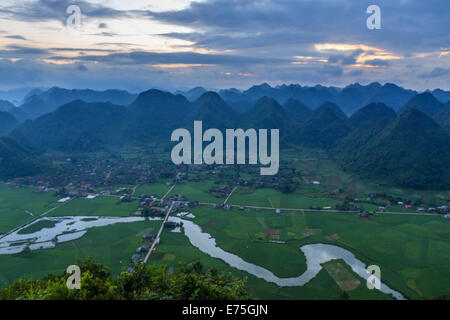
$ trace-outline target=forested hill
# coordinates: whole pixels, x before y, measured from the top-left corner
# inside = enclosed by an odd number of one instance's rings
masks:
[[[5,136],[0,136],[0,179],[9,179],[24,176],[33,175],[42,172],[47,167],[45,163],[30,152],[21,147],[17,142],[10,138]]]
[[[365,178],[372,179],[406,187],[422,189],[450,189],[450,137],[436,122],[419,110],[412,108],[408,108],[395,120],[389,123],[390,119],[378,120],[359,128],[337,144],[332,151],[333,156],[343,168]]]

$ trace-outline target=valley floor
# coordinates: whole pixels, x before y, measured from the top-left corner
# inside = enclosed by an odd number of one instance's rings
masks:
[[[390,197],[420,201],[424,207],[448,204],[450,197],[448,192],[414,191],[382,186],[357,180],[342,172],[320,152],[312,154],[304,154],[295,158],[294,165],[301,174],[295,175],[296,189],[290,193],[283,193],[273,188],[229,185],[229,171],[211,170],[188,175],[197,181],[180,181],[174,186],[169,186],[166,178],[152,184],[132,186],[133,196],[151,194],[159,198],[182,194],[187,201],[204,203],[189,211],[196,217],[192,220],[215,239],[217,246],[240,257],[246,261],[268,269],[280,278],[295,277],[306,271],[306,261],[300,247],[307,244],[322,243],[334,245],[347,249],[367,265],[380,265],[382,282],[411,299],[430,299],[448,295],[450,291],[450,221],[439,214],[418,211],[395,203],[387,206],[384,213],[362,218],[357,212],[335,209],[346,200],[366,211],[379,212],[379,207]],[[0,287],[21,278],[41,278],[50,273],[62,274],[67,267],[84,258],[91,257],[110,268],[115,275],[132,267],[131,257],[142,244],[144,234],[157,234],[162,221],[142,221],[89,229],[84,236],[74,241],[58,244],[52,249],[35,250],[11,255],[0,255]],[[221,271],[248,278],[247,289],[255,297],[262,299],[340,299],[344,290],[353,299],[392,299],[376,290],[368,290],[364,279],[354,273],[346,263],[340,260],[328,261],[315,278],[302,287],[281,287],[231,267],[219,259],[212,258],[192,245],[183,232],[173,232],[164,228],[160,243],[152,254],[149,263],[166,265],[176,269],[180,263],[193,263],[199,261],[206,267],[213,267]],[[93,199],[76,198],[64,203],[59,203],[53,192],[36,193],[32,187],[13,188],[0,183],[0,234],[21,226],[43,214],[48,217],[89,216],[114,217],[128,217],[135,214],[141,204],[136,200],[120,204],[118,196],[99,196]],[[225,203],[232,205],[230,210],[212,208],[214,204]],[[219,195],[210,191],[227,187],[228,194]],[[243,172],[240,177],[250,180],[256,176]],[[379,196],[367,197],[373,193]]]

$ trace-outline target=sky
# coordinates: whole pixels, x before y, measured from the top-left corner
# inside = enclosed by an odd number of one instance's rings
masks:
[[[151,88],[174,90],[202,86],[208,89],[231,88],[242,89],[265,82],[273,86],[294,83],[306,85],[344,86],[353,83],[392,82],[407,88],[422,90],[440,88],[450,91],[450,5],[447,0],[205,0],[197,1],[179,0],[2,0],[0,6],[0,90],[22,87],[52,87],[105,89],[116,88],[137,92]],[[368,29],[366,22],[370,15],[366,11],[369,5],[378,5],[381,10],[381,29]],[[69,17],[67,7],[77,5],[81,12],[80,26],[76,28],[66,22]]]

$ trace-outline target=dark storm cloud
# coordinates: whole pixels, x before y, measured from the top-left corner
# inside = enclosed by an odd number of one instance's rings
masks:
[[[348,75],[353,76],[359,76],[363,74],[365,72],[362,70],[355,70],[348,72]]]
[[[265,47],[275,46],[280,44],[287,45],[309,45],[318,42],[324,41],[328,38],[315,32],[310,33],[288,30],[271,30],[263,33],[241,33],[236,34],[226,33],[223,34],[214,32],[202,34],[200,33],[172,33],[160,34],[160,36],[194,42],[196,47],[201,48],[230,49],[239,49]]]
[[[6,50],[0,50],[0,57],[6,57],[19,58],[22,56],[28,56],[33,55],[40,56],[48,54],[49,52],[48,50],[39,48],[22,46],[12,45],[8,45],[10,46],[6,46]]]
[[[31,59],[23,59],[18,61],[0,60],[0,74],[9,76],[0,78],[0,87],[9,88],[40,85],[49,87],[57,85],[62,87],[71,88],[90,88],[102,90],[113,88],[118,88],[131,89],[135,87],[140,91],[155,86],[160,81],[167,81],[168,76],[164,79],[164,71],[148,68],[144,68],[137,66],[133,69],[124,66],[122,69],[114,68],[105,70],[101,66],[91,65],[88,67],[83,64],[78,64],[58,65],[41,62]],[[157,76],[159,80],[151,80]]]
[[[371,80],[408,81],[440,83],[450,72],[445,66],[440,67],[434,55],[414,60],[417,53],[427,53],[450,47],[450,25],[448,0],[357,0],[209,0],[191,3],[186,9],[175,11],[125,11],[113,9],[104,4],[94,4],[87,0],[37,0],[33,1],[16,1],[10,5],[0,5],[0,14],[11,20],[34,21],[59,21],[64,23],[67,17],[66,10],[69,5],[75,4],[80,6],[84,16],[97,19],[94,26],[103,39],[99,38],[94,46],[115,45],[118,50],[63,48],[38,49],[24,46],[9,46],[0,50],[0,57],[21,58],[44,58],[75,63],[71,65],[28,64],[14,64],[19,70],[25,70],[34,75],[33,70],[51,80],[60,79],[82,83],[92,83],[96,80],[106,85],[115,78],[118,84],[126,80],[114,76],[128,74],[130,83],[146,82],[148,78],[143,74],[140,80],[132,78],[142,70],[147,71],[148,65],[163,64],[202,64],[208,67],[191,69],[174,69],[166,72],[149,67],[159,85],[181,83],[185,85],[187,72],[195,84],[243,86],[260,80],[271,81],[303,82],[328,84],[332,81],[349,82],[363,77]],[[106,23],[113,24],[109,19],[130,18],[131,25],[135,16],[190,28],[193,32],[157,34],[168,38],[187,40],[194,44],[184,45],[189,49],[207,49],[233,53],[205,54],[190,52],[162,53],[146,52],[144,46],[132,42],[132,37],[121,43],[101,42],[108,36],[114,36]],[[330,50],[319,51],[313,46],[319,43],[361,44],[382,49],[375,52],[373,59],[358,63],[361,54],[372,55],[367,49],[341,52]],[[368,30],[366,26],[366,8],[372,4],[380,5],[382,15],[382,30]],[[377,59],[381,51],[405,58],[391,61]],[[251,73],[255,77],[236,77],[228,82],[225,73]],[[362,71],[350,66],[357,63],[376,67]],[[65,51],[79,52],[77,57],[64,57]],[[410,63],[415,65],[414,73],[405,64]],[[72,79],[69,72],[76,73],[78,80]],[[95,54],[97,50],[108,55]],[[300,64],[292,64],[293,59]],[[65,43],[57,46],[71,45]]]
[[[21,61],[13,62],[4,60],[0,60],[0,74],[9,76],[5,77],[0,77],[0,85],[11,86],[9,87],[20,86],[25,86],[29,84],[35,84],[46,72],[42,69],[36,68],[34,63],[30,63],[27,61]]]
[[[343,75],[343,70],[341,67],[332,65],[324,65],[320,71],[321,72],[326,75],[333,77],[339,77]]]
[[[88,1],[56,0],[38,0],[33,2],[28,1],[24,3],[17,1],[13,5],[5,7],[0,7],[0,13],[19,20],[28,21],[43,21],[56,20],[64,23],[67,18],[66,10],[71,5],[78,5],[85,16],[93,18],[117,18],[130,16],[132,12],[122,11],[97,4],[93,4]]]
[[[390,61],[386,60],[375,59],[373,60],[369,60],[365,62],[365,64],[373,66],[388,66],[392,63]]]
[[[450,74],[449,69],[446,69],[438,67],[434,69],[431,72],[425,73],[420,74],[419,77],[424,79],[428,79],[441,77]]]
[[[356,50],[351,53],[347,55],[341,54],[336,54],[332,55],[328,58],[328,62],[334,64],[338,64],[338,63],[344,66],[348,65],[352,65],[356,63],[356,59],[365,51],[361,50]]]
[[[155,12],[149,11],[147,16],[168,23],[192,27],[203,30],[203,34],[170,34],[170,36],[182,38],[189,38],[200,44],[207,43],[221,47],[233,44],[248,37],[258,41],[249,45],[258,46],[263,45],[266,41],[284,44],[285,39],[274,37],[265,37],[268,31],[278,30],[287,34],[297,34],[297,42],[309,41],[313,43],[318,41],[341,42],[363,42],[375,44],[381,44],[396,49],[423,48],[424,45],[434,49],[442,47],[443,40],[449,40],[450,21],[444,11],[448,11],[448,0],[415,0],[403,1],[379,0],[375,3],[381,7],[382,19],[382,29],[375,31],[368,30],[366,26],[366,9],[374,1],[332,0],[268,0],[264,1],[252,0],[211,0],[204,2],[194,2],[188,8],[178,11]],[[228,32],[228,36],[216,36]],[[304,39],[311,35],[316,35],[311,39]]]
[[[88,48],[50,48],[49,51],[53,51],[57,52],[59,51],[72,52],[112,52],[115,50],[107,49]]]
[[[81,64],[77,64],[76,66],[76,70],[82,72],[87,72],[88,70],[88,69],[85,65]]]
[[[23,40],[28,40],[24,37],[19,35],[8,35],[4,37],[10,39]]]
[[[233,55],[211,54],[203,54],[191,52],[161,53],[134,51],[136,52],[124,53],[115,53],[107,55],[88,55],[76,57],[75,59],[84,61],[110,63],[111,64],[131,65],[148,64],[195,64],[218,65],[229,65],[236,66],[262,64],[271,64],[288,63],[291,61],[286,59],[253,57]],[[52,56],[50,60],[73,60],[74,58],[59,56]]]

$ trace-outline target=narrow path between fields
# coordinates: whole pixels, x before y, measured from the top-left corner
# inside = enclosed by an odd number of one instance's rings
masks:
[[[226,199],[223,204],[225,205],[225,203],[226,205],[229,199],[237,188],[239,187],[237,186],[235,186],[230,193]]]
[[[170,206],[158,232],[155,239],[152,244],[152,245],[147,254],[143,262],[145,264],[147,263],[156,245],[158,239],[160,238],[164,228],[165,223],[166,223],[171,212],[175,203],[176,202],[172,202],[171,206]]]
[[[322,210],[318,209],[300,208],[278,208],[282,211],[293,211],[304,212],[313,212],[346,213],[358,213],[361,211],[355,211],[333,210]],[[398,215],[406,215],[427,216],[442,216],[439,214],[428,213],[406,212],[384,212],[380,211],[375,213],[383,214]],[[234,204],[230,206],[239,208],[242,207],[253,209],[269,210],[273,210],[276,208],[272,207],[253,206],[241,205]],[[201,205],[213,206],[217,204],[214,203],[198,203]]]
[[[166,193],[161,199],[161,201],[165,199],[170,193],[174,188],[176,185],[174,184]]]

